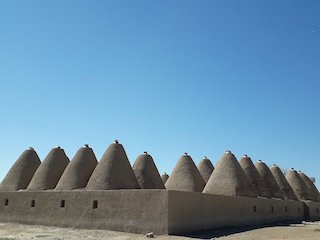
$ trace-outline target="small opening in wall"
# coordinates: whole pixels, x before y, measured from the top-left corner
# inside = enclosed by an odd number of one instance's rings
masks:
[[[271,212],[274,212],[273,206],[271,206]]]
[[[7,199],[5,199],[5,206],[9,206],[8,205],[9,200]]]
[[[318,208],[316,210],[317,213],[319,213]]]
[[[98,202],[99,201],[95,200],[93,202],[93,209],[97,209],[98,207]]]
[[[254,212],[256,212],[256,206],[254,206]]]
[[[31,207],[35,207],[35,200],[32,200],[31,203]]]
[[[61,200],[60,208],[61,206],[61,208],[65,208],[65,200]]]
[[[287,207],[285,207],[285,212],[287,212]]]
[[[300,207],[298,207],[298,212],[300,212]]]

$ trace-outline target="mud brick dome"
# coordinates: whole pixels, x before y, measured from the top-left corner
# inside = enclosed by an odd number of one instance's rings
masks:
[[[0,185],[0,191],[16,191],[22,189],[26,189],[30,182],[35,172],[41,163],[41,162],[37,154],[31,146],[30,148],[24,151],[15,163],[11,168],[3,180]]]
[[[125,151],[122,145],[115,139],[114,143],[110,144],[97,165],[90,178],[86,187],[87,190],[102,190],[125,189],[138,189],[140,188]]]
[[[211,175],[214,170],[214,167],[211,161],[206,157],[202,158],[204,159],[201,159],[197,167],[201,175],[205,182],[206,183],[207,183]]]
[[[165,189],[164,185],[157,168],[154,162],[152,157],[145,151],[143,154],[139,155],[133,165],[133,170],[134,172],[141,189]]]
[[[314,200],[316,201],[320,201],[320,194],[319,192],[313,183],[310,179],[310,178],[300,171],[298,173],[300,176],[302,178],[313,194],[314,196]]]
[[[74,157],[68,165],[62,175],[55,189],[58,190],[69,190],[76,189],[85,188],[90,177],[98,162],[92,149],[86,144],[85,146],[80,148],[77,152]]]
[[[286,178],[288,182],[292,188],[298,198],[298,199],[305,200],[315,200],[315,198],[312,192],[298,173],[293,169],[291,169],[286,176]]]
[[[260,160],[255,164],[255,165],[261,177],[265,183],[267,188],[270,192],[270,196],[274,198],[277,198],[284,199],[284,196],[279,187],[273,175],[268,167],[265,163]]]
[[[63,149],[61,149],[59,145],[58,147],[52,149],[40,165],[36,171],[27,188],[27,190],[43,190],[54,189],[65,169],[70,162]]]
[[[275,166],[270,167],[270,170],[273,175],[275,179],[277,184],[282,192],[285,199],[298,200],[298,199],[290,185],[286,179],[282,172],[278,166],[274,165]]]
[[[166,173],[165,173],[161,175],[161,178],[163,182],[163,184],[165,184],[169,177],[170,176]]]
[[[195,164],[190,156],[185,153],[185,154],[181,156],[173,170],[165,185],[166,189],[171,190],[183,191],[194,192],[202,192],[203,189],[205,185],[205,182]]]
[[[203,193],[207,193],[220,195],[231,196],[241,196],[256,197],[257,194],[254,188],[250,182],[248,178],[235,157],[230,151],[226,151],[218,162],[213,172],[210,177],[210,178],[203,191]]]
[[[246,174],[249,180],[253,186],[258,195],[258,196],[265,197],[270,197],[270,195],[265,183],[262,179],[258,171],[254,165],[251,159],[251,158],[246,155],[244,155],[244,156],[240,158],[239,163],[242,168]]]

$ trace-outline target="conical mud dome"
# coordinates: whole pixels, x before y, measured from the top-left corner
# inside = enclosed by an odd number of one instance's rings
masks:
[[[70,190],[74,189],[85,188],[90,177],[98,162],[92,149],[88,145],[84,145],[86,146],[80,148],[75,155],[64,171],[55,189],[58,190]]]
[[[167,181],[169,177],[170,176],[166,173],[165,173],[161,175],[161,178],[164,185]]]
[[[65,153],[63,149],[62,150],[59,145],[58,147],[52,149],[40,165],[36,171],[31,181],[26,190],[41,190],[54,189],[69,162],[69,160]]]
[[[292,168],[288,173],[286,176],[286,178],[288,182],[292,188],[298,198],[298,199],[305,200],[310,200],[315,201],[314,197],[311,191],[304,181],[296,171]]]
[[[154,162],[152,157],[146,152],[144,152],[144,154],[139,155],[133,165],[133,170],[134,172],[141,189],[165,189],[164,185],[157,168]]]
[[[273,175],[267,165],[260,160],[255,164],[255,165],[261,177],[265,183],[267,188],[270,192],[271,193],[271,197],[275,198],[279,198],[284,199],[284,196],[277,183]]]
[[[92,174],[88,182],[86,189],[89,190],[104,190],[127,189],[138,189],[140,188],[125,151],[122,145],[121,146],[116,139],[115,142],[109,145],[95,169]]]
[[[201,159],[197,167],[201,175],[205,182],[206,183],[207,183],[214,169],[214,167],[211,161],[206,157],[202,158],[204,159]]]
[[[310,178],[300,171],[298,173],[300,176],[301,177],[312,192],[314,196],[314,200],[316,201],[320,201],[320,194],[316,187],[310,179]]]
[[[245,173],[241,167],[239,163],[235,157],[231,152],[232,151],[227,151],[221,158],[216,165],[215,169],[211,175],[211,176],[202,193],[207,193],[220,195],[231,196],[243,196],[256,197],[257,194]]]
[[[266,187],[266,185],[262,179],[258,171],[254,165],[251,159],[251,158],[246,155],[244,155],[239,161],[239,163],[242,168],[246,174],[251,183],[258,194],[258,196],[269,198],[271,198],[271,194],[269,190]]]
[[[0,191],[16,191],[20,189],[26,189],[34,174],[37,169],[41,163],[41,162],[37,154],[31,146],[29,149],[24,151],[11,168],[3,180],[0,185]]]
[[[171,174],[165,185],[166,189],[171,190],[183,191],[194,192],[200,192],[204,189],[205,183],[201,175],[191,157],[186,154],[188,153],[185,153],[185,154],[181,156]]]
[[[287,199],[298,200],[298,199],[290,185],[286,179],[282,172],[278,166],[275,165],[269,168],[274,177],[279,187],[283,194],[285,199]]]

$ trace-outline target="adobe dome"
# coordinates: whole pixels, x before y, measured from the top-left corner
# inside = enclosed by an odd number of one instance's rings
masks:
[[[273,175],[267,165],[260,160],[255,164],[255,165],[261,177],[265,183],[268,190],[269,188],[271,196],[271,197],[275,198],[279,198],[284,199],[284,196],[277,183]]]
[[[313,194],[314,196],[314,200],[316,201],[320,201],[320,194],[316,187],[310,179],[310,178],[300,171],[298,173],[300,176],[302,178]]]
[[[206,183],[207,183],[211,175],[214,170],[214,167],[211,161],[206,157],[202,158],[204,159],[201,159],[197,167],[201,175],[205,182]]]
[[[93,172],[90,178],[86,187],[87,190],[104,190],[127,189],[138,189],[140,188],[125,151],[122,145],[115,139],[115,142],[109,145]]]
[[[166,189],[171,190],[183,191],[194,192],[200,192],[204,189],[205,183],[201,175],[191,157],[185,153],[185,154],[181,156],[173,170],[170,176],[165,185]]]
[[[292,188],[295,194],[298,198],[298,199],[305,200],[310,200],[315,201],[315,200],[314,196],[309,188],[299,174],[293,169],[291,169],[286,176],[286,178],[288,182]]]
[[[254,188],[250,182],[248,178],[235,157],[231,152],[232,151],[228,151],[223,154],[221,158],[216,165],[215,169],[211,175],[211,176],[202,193],[207,193],[220,195],[231,196],[241,196],[256,197],[257,194]]]
[[[278,166],[275,165],[269,168],[275,179],[279,187],[283,194],[285,199],[287,199],[298,200],[298,199],[290,185],[286,179],[282,172]]]
[[[165,173],[161,175],[161,177],[163,184],[165,184],[169,177],[170,176],[166,173]]]
[[[86,146],[80,148],[66,168],[61,177],[55,189],[56,190],[70,190],[74,189],[85,188],[88,181],[90,177],[98,162],[92,149],[88,145],[84,145]]]
[[[271,198],[271,196],[270,191],[266,188],[266,184],[265,183],[262,179],[258,171],[254,165],[251,159],[251,158],[246,155],[244,155],[241,159],[240,157],[239,163],[242,168],[246,174],[249,180],[258,194],[258,196],[269,198]]]
[[[52,149],[40,165],[36,171],[27,188],[27,190],[41,190],[54,189],[69,162],[70,162],[63,149],[61,149],[59,145],[57,147]]]
[[[0,185],[0,191],[16,191],[20,189],[26,189],[32,178],[35,172],[41,163],[41,162],[37,154],[34,150],[34,149],[30,147],[30,148],[24,151],[17,160],[6,175]]]
[[[164,185],[157,168],[154,162],[152,157],[146,152],[144,152],[144,154],[139,155],[133,165],[133,170],[134,172],[141,189],[165,189]]]

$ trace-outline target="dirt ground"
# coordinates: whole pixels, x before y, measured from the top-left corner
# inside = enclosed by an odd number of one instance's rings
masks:
[[[303,222],[298,224],[292,224],[272,226],[235,228],[228,228],[206,231],[183,235],[184,236],[166,235],[155,235],[153,239],[158,240],[181,240],[212,239],[231,240],[235,239],[240,240],[279,239],[320,240],[320,222]],[[8,239],[47,240],[67,240],[71,239],[96,240],[100,239],[117,240],[136,240],[147,239],[146,235],[125,233],[105,230],[87,230],[81,229],[61,228],[42,226],[26,225],[7,223],[0,223],[0,240]]]

